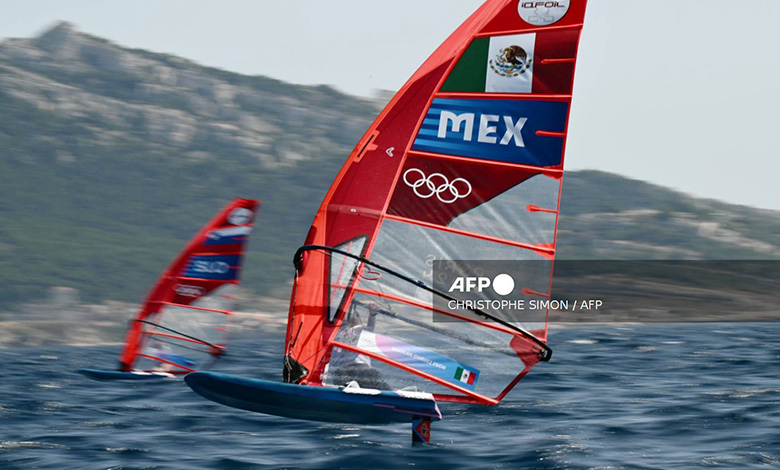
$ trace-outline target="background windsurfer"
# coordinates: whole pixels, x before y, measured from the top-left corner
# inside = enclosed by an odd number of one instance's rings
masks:
[[[341,349],[334,348],[328,368],[331,383],[339,385],[345,385],[353,381],[357,382],[360,387],[383,390],[390,390],[391,388],[384,379],[383,375],[371,366],[371,359],[365,355]],[[346,344],[358,344],[361,332],[366,331],[373,332],[376,324],[376,317],[381,307],[372,302],[368,307],[368,320],[365,326],[357,310],[357,304],[353,304],[353,308],[349,311],[337,338]]]

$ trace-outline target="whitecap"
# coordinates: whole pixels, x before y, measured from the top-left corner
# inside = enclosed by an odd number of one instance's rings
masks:
[[[31,441],[0,441],[0,450],[36,449],[62,449],[66,450],[70,448],[64,445],[50,443]]]

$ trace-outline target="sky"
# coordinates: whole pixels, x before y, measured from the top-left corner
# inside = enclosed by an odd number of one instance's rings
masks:
[[[580,48],[566,157],[566,170],[598,169],[656,183],[694,195],[780,211],[780,152],[773,146],[780,131],[780,89],[777,84],[780,73],[780,0],[590,0]],[[300,84],[328,84],[353,95],[372,96],[376,90],[397,90],[438,45],[481,4],[481,0],[404,0],[382,1],[352,0],[283,2],[263,0],[68,0],[1,0],[0,38],[35,36],[59,20],[73,21],[80,30],[127,46],[175,54],[203,64],[245,74],[264,75]]]

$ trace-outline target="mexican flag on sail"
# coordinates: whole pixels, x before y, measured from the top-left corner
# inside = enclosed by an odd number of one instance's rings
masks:
[[[441,91],[445,92],[532,93],[533,81],[534,54],[536,39],[536,33],[522,34],[475,39],[466,51],[448,78]]]

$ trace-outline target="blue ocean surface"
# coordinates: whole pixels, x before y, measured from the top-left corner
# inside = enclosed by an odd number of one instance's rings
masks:
[[[780,468],[780,324],[737,323],[575,328],[552,330],[550,340],[555,352],[552,362],[538,365],[497,408],[442,404],[444,420],[433,424],[432,445],[411,447],[409,425],[369,426],[323,424],[270,417],[225,407],[199,397],[180,380],[157,383],[112,383],[91,381],[75,373],[79,367],[112,368],[117,358],[117,346],[0,349],[0,469],[133,469],[378,468],[591,469],[680,469],[703,468],[752,469]],[[228,355],[214,370],[259,378],[280,379],[283,335],[262,333],[255,340],[234,342]]]

